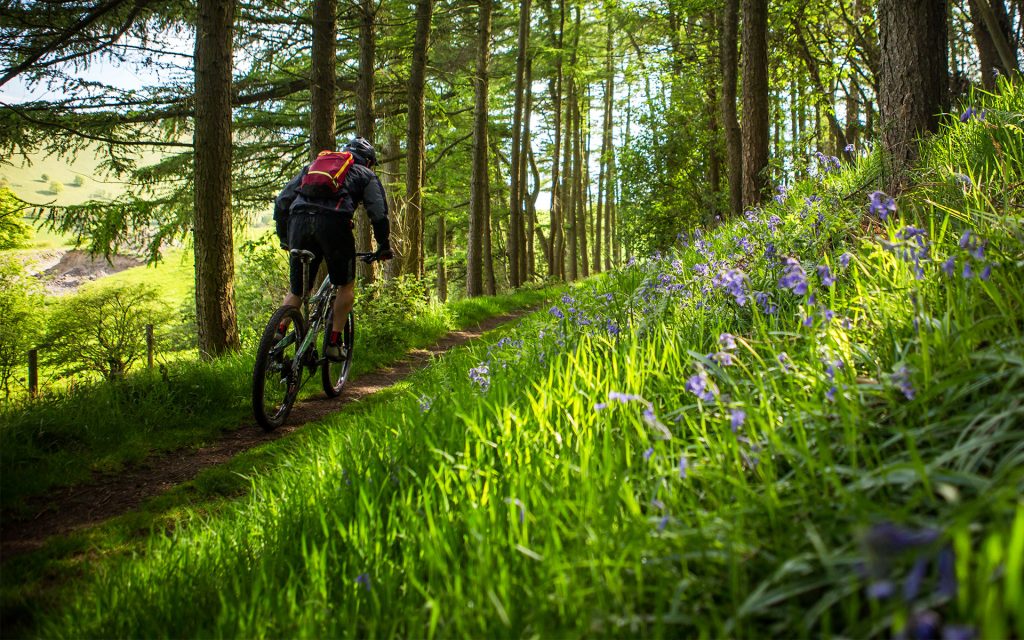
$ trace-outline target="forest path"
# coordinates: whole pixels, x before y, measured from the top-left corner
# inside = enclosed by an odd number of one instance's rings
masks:
[[[347,384],[340,397],[332,399],[319,395],[296,404],[286,424],[271,433],[266,433],[249,417],[240,428],[224,433],[216,442],[198,449],[185,448],[152,456],[143,462],[117,473],[96,474],[92,480],[75,486],[58,488],[29,500],[27,512],[32,515],[16,517],[6,515],[0,522],[0,561],[39,548],[52,536],[65,534],[94,525],[137,508],[145,501],[195,477],[201,471],[226,462],[235,456],[258,445],[281,438],[340,410],[343,405],[363,398],[396,384],[424,367],[433,357],[478,338],[486,332],[519,318],[535,310],[528,308],[485,319],[475,327],[450,332],[432,346],[411,350],[398,362],[363,375]]]

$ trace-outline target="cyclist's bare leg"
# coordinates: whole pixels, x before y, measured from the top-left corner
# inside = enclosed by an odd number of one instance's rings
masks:
[[[343,331],[348,315],[351,312],[354,305],[354,295],[355,281],[348,284],[338,287],[337,294],[334,301],[333,307],[332,330],[339,332]]]

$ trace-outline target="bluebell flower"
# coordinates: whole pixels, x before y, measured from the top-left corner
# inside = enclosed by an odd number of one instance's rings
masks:
[[[649,461],[652,456],[654,453],[654,448],[650,447],[643,453],[643,457],[644,461]]]
[[[734,433],[738,431],[738,429],[742,427],[746,419],[746,412],[742,409],[737,408],[731,410],[730,417],[730,425],[731,429]]]
[[[659,436],[663,439],[668,440],[672,438],[671,431],[657,417],[653,410],[653,406],[649,404],[643,413],[643,419],[647,425],[658,432]]]
[[[798,259],[791,257],[786,257],[783,275],[778,284],[780,288],[791,290],[795,295],[802,295],[806,294],[808,289],[807,284],[806,273]]]
[[[733,363],[732,354],[726,351],[722,351],[717,353],[709,355],[709,359],[713,360],[722,366],[732,366]]]
[[[600,403],[595,403],[593,406],[593,410],[596,411],[600,411],[606,409],[608,406],[608,404],[603,402],[598,402]]]
[[[897,385],[907,400],[913,400],[916,394],[916,392],[911,382],[911,375],[910,371],[906,366],[902,366],[891,375],[892,382]]]
[[[782,352],[777,356],[777,360],[783,368],[783,370],[788,372],[790,369],[790,364],[791,360],[786,352]]]
[[[973,271],[971,267],[970,263],[965,262],[962,271],[962,277],[965,279],[970,279],[973,275]]]
[[[366,573],[360,573],[355,579],[355,583],[360,585],[364,587],[366,591],[370,591],[372,587],[371,577]]]
[[[661,500],[655,498],[650,501],[650,504],[654,507],[660,510],[665,510],[666,506]]]
[[[781,218],[777,215],[773,214],[768,218],[767,222],[767,226],[770,232],[775,232],[778,227],[782,222]]]
[[[726,332],[719,335],[719,344],[725,349],[735,349],[736,347],[735,337],[731,334]]]
[[[976,110],[973,106],[969,106],[960,116],[960,122],[964,123],[971,119],[975,114]]]
[[[849,265],[850,261],[852,257],[850,253],[846,252],[838,257],[838,262],[841,268],[846,269]]]
[[[777,305],[772,304],[769,294],[762,292],[755,292],[755,299],[764,314],[769,315],[775,315],[777,311]]]
[[[681,479],[685,479],[687,476],[688,465],[688,461],[685,455],[686,454],[682,454],[679,460],[678,467],[679,475]]]
[[[489,367],[487,363],[483,363],[469,370],[469,377],[479,386],[481,391],[487,391],[490,383],[489,372]]]
[[[961,184],[965,191],[970,189],[973,185],[972,181],[970,177],[964,174],[957,174],[956,177],[957,181]]]
[[[992,268],[991,265],[986,265],[982,271],[979,275],[979,279],[983,281],[989,280],[991,273]]]
[[[853,144],[849,142],[844,148],[844,152],[848,154],[852,154],[854,152],[855,148]]]
[[[889,214],[896,212],[897,208],[894,198],[888,197],[883,191],[876,191],[871,194],[869,209],[870,213],[877,216],[883,220],[886,220]]]
[[[830,402],[835,402],[835,396],[838,390],[836,386],[832,385],[827,391],[825,395],[826,399]]]
[[[559,320],[564,319],[564,314],[560,308],[554,305],[548,312]]]
[[[432,405],[432,399],[425,395],[421,395],[419,399],[419,407],[421,412],[425,413],[429,411]]]
[[[953,277],[955,270],[955,258],[951,255],[947,260],[942,263],[941,268],[945,275],[949,277]]]
[[[626,394],[615,391],[610,391],[608,394],[608,401],[616,401],[622,403],[627,403],[631,401],[639,401],[646,402],[642,396],[630,394]]]
[[[803,327],[807,328],[811,328],[814,323],[814,318],[813,314],[809,314],[803,318],[801,323]]]
[[[659,532],[664,531],[670,521],[670,517],[666,514],[659,520],[658,529]]]
[[[705,402],[710,402],[718,395],[718,389],[714,382],[709,379],[706,372],[702,370],[699,373],[692,376],[687,380],[685,387],[688,392],[692,393]]]
[[[830,288],[835,283],[836,279],[832,274],[828,265],[817,265],[817,271],[822,287]]]

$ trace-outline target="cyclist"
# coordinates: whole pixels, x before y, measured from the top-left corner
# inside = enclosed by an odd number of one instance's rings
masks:
[[[315,254],[308,273],[315,274],[321,261],[325,258],[331,282],[339,288],[333,306],[332,328],[325,356],[332,361],[343,361],[347,356],[341,337],[347,317],[354,303],[355,267],[354,212],[361,202],[371,222],[377,247],[376,258],[386,260],[394,257],[390,246],[388,208],[384,189],[373,168],[376,164],[376,154],[371,142],[357,136],[342,149],[352,154],[353,160],[336,195],[329,197],[312,197],[301,193],[300,186],[310,166],[308,165],[287,184],[275,201],[274,219],[278,236],[284,249],[305,249]],[[298,307],[301,301],[303,274],[303,266],[299,258],[293,255],[290,259],[290,291],[284,296],[283,304]],[[282,339],[287,329],[287,324],[278,327],[278,339]]]

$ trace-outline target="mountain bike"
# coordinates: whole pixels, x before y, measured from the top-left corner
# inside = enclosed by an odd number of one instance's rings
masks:
[[[325,355],[332,327],[334,301],[337,289],[327,276],[313,297],[309,295],[309,267],[314,255],[311,251],[292,249],[290,253],[301,260],[303,267],[303,295],[301,309],[293,306],[283,306],[277,309],[268,322],[260,340],[253,373],[252,400],[255,420],[266,431],[272,431],[284,423],[301,389],[319,370],[322,386],[328,398],[338,396],[346,382],[350,371],[354,349],[354,313],[349,313],[342,335],[346,358],[340,361],[329,360]],[[357,253],[356,257],[368,264],[378,260],[376,253]],[[278,327],[287,322],[288,327],[282,338],[278,338]]]

